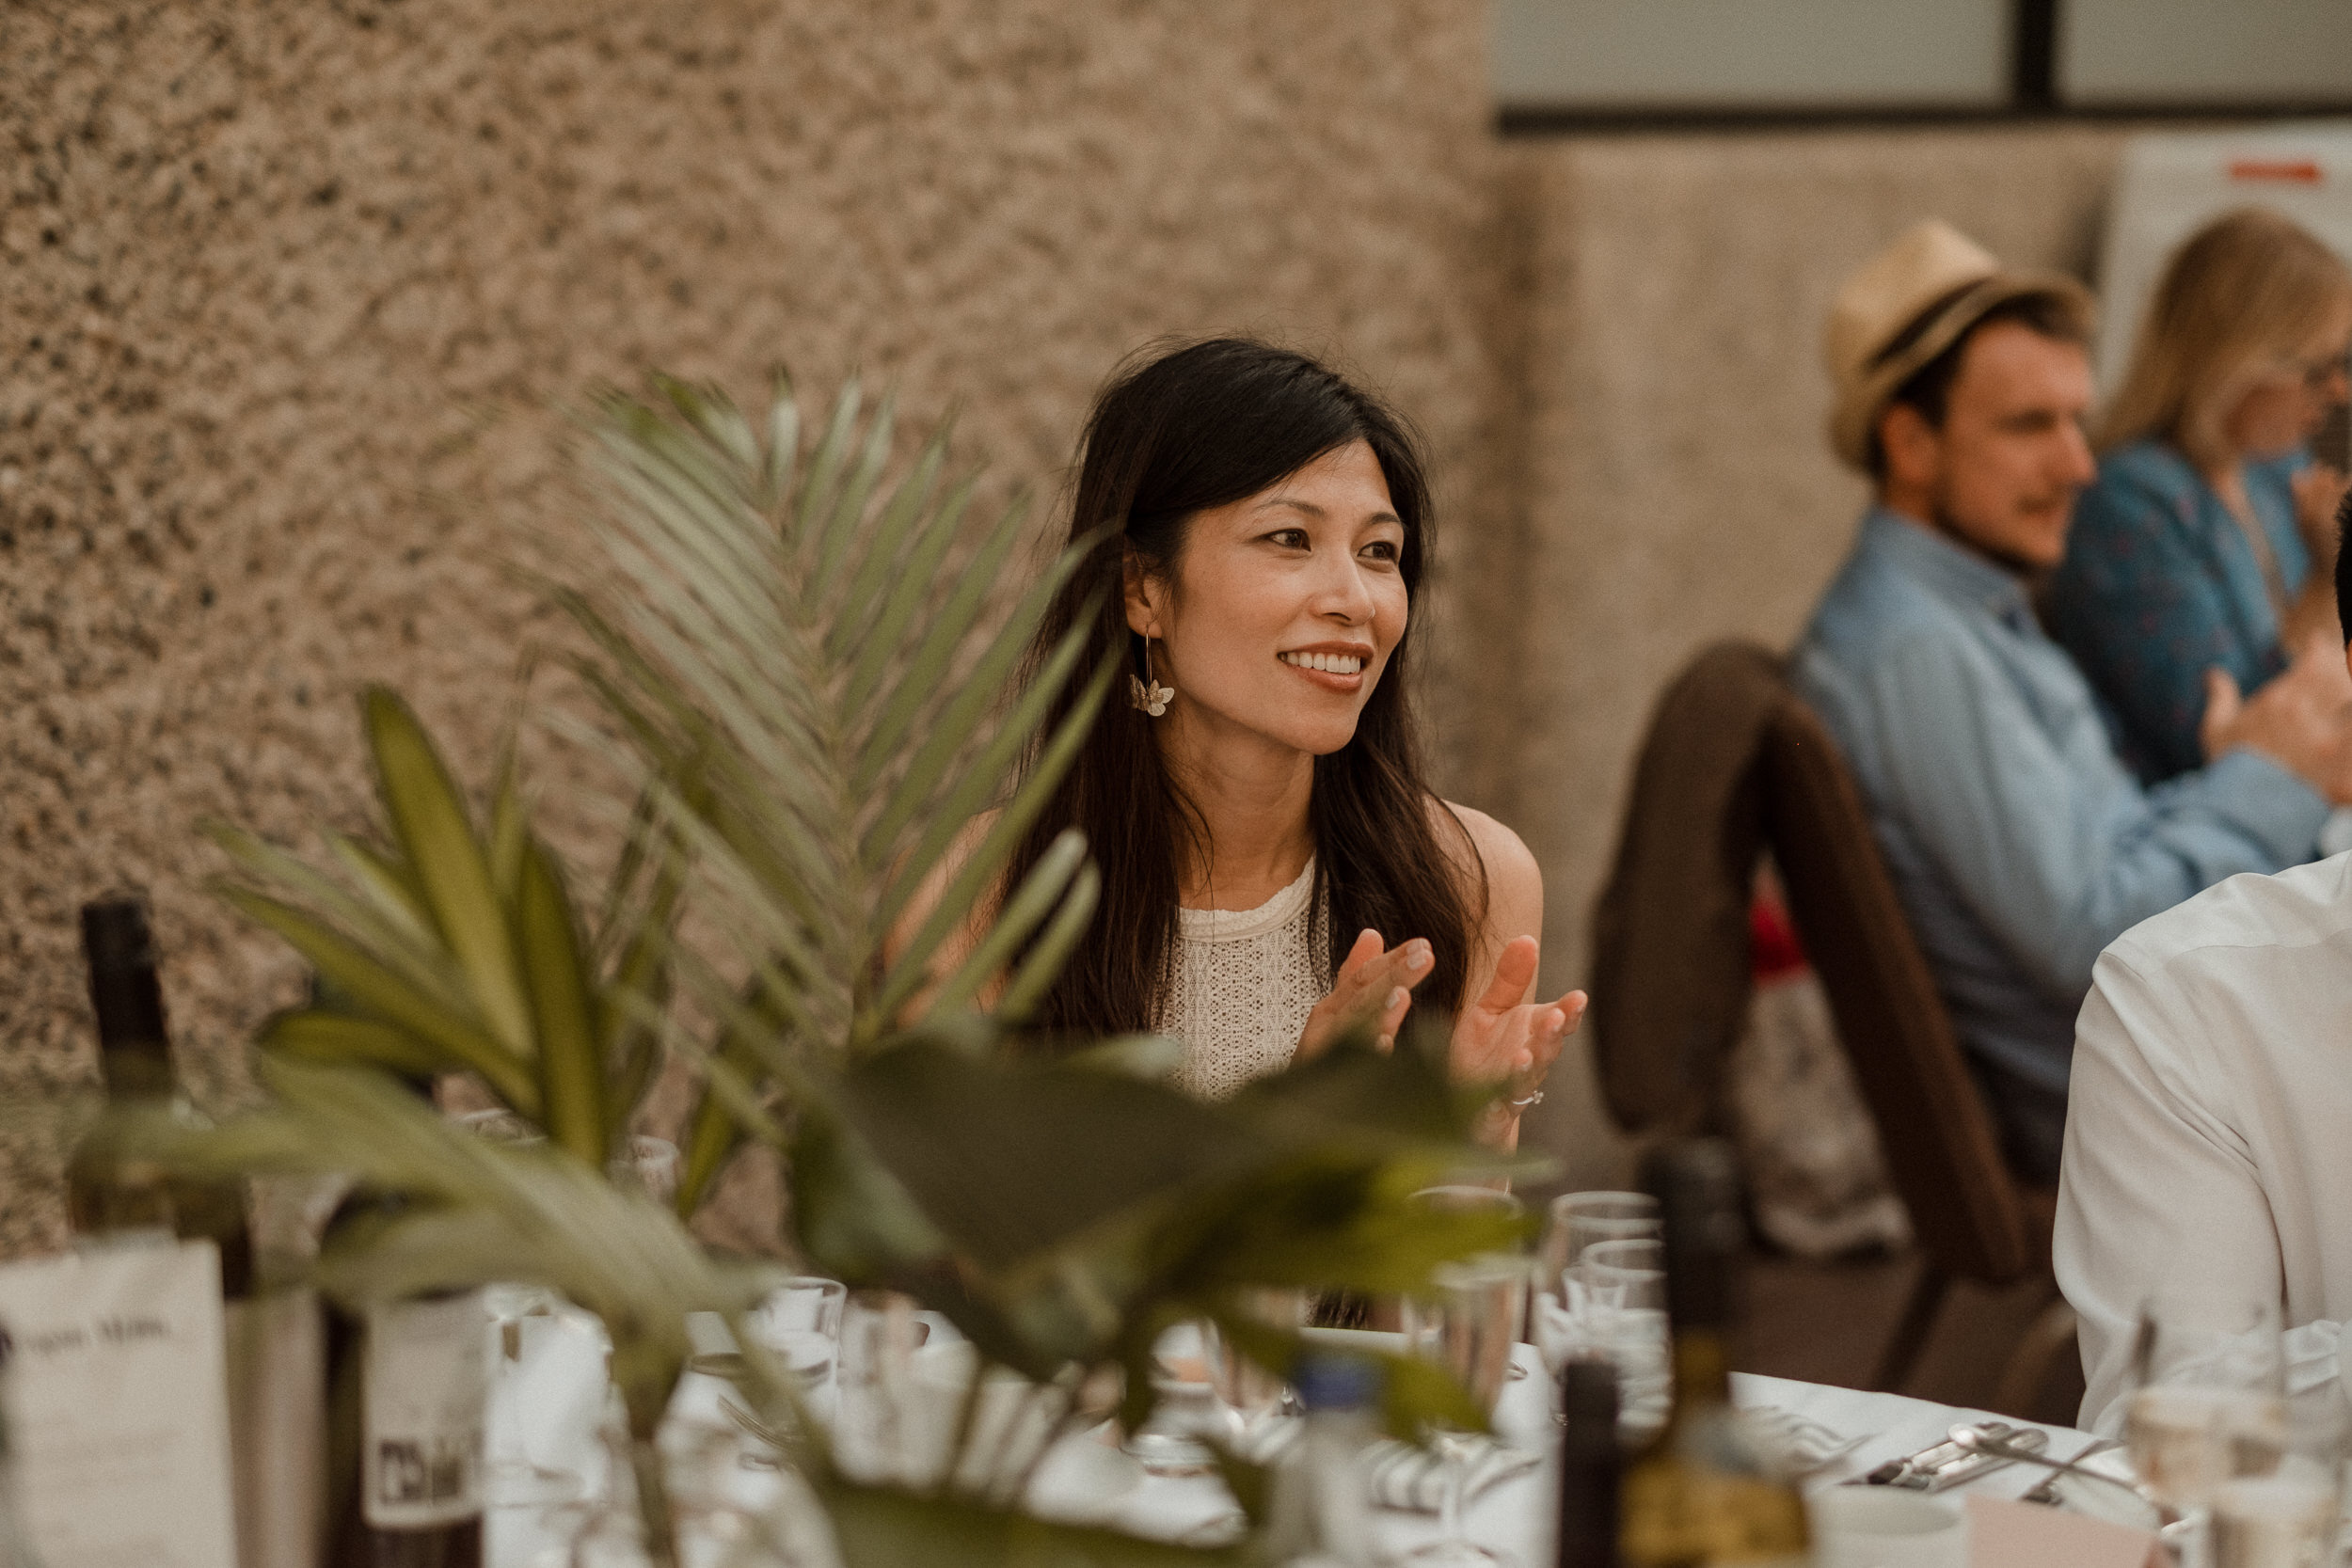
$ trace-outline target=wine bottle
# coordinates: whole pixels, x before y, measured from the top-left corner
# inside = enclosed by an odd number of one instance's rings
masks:
[[[1643,1185],[1660,1200],[1663,1225],[1674,1372],[1673,1409],[1663,1432],[1624,1476],[1620,1548],[1627,1568],[1794,1568],[1810,1560],[1809,1536],[1802,1495],[1760,1452],[1731,1405],[1725,1336],[1732,1314],[1737,1257],[1743,1241],[1736,1164],[1726,1143],[1703,1138],[1662,1146],[1645,1163]]]
[[[224,1297],[244,1300],[253,1288],[253,1257],[243,1182],[197,1180],[167,1171],[143,1148],[142,1131],[166,1118],[185,1124],[200,1119],[179,1089],[146,911],[136,900],[119,898],[85,905],[80,913],[89,993],[96,1018],[107,1110],[68,1158],[69,1224],[84,1239],[131,1240],[142,1235],[212,1240],[218,1247]]]
[[[11,1412],[6,1391],[13,1346],[4,1326],[0,1326],[0,1568],[40,1568],[41,1560],[33,1546],[21,1509],[16,1479]]]
[[[1557,1568],[1619,1568],[1622,1461],[1618,1433],[1618,1393],[1615,1369],[1596,1356],[1572,1357],[1561,1370],[1560,1389],[1564,1426],[1558,1492]]]
[[[84,906],[80,921],[108,1107],[68,1160],[69,1223],[87,1243],[206,1239],[217,1249],[223,1293],[224,1365],[230,1408],[233,1497],[240,1568],[313,1568],[321,1504],[316,1469],[321,1369],[315,1301],[307,1288],[293,1280],[270,1278],[257,1253],[244,1182],[197,1180],[165,1169],[150,1153],[157,1125],[202,1125],[178,1084],[147,911],[135,898],[111,898]]]
[[[338,1568],[479,1568],[483,1561],[485,1418],[488,1391],[487,1319],[481,1291],[461,1291],[375,1304],[358,1314],[330,1307],[327,1323],[330,1531],[328,1560]],[[407,1201],[401,1195],[358,1188],[344,1198],[326,1227],[324,1246],[332,1247],[361,1230],[398,1219]],[[429,1100],[432,1084],[419,1079],[410,1086]]]

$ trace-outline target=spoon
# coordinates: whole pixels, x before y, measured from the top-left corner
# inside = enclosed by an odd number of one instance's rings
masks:
[[[2122,1488],[2137,1497],[2142,1496],[2132,1482],[2070,1460],[2058,1460],[1986,1434],[1973,1427],[1958,1427],[1951,1432],[1951,1440],[1962,1447],[1997,1458],[2038,1465],[2055,1472],[2076,1474]]]

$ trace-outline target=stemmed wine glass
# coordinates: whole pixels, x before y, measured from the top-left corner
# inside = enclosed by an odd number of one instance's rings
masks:
[[[1531,1268],[1524,1257],[1489,1254],[1433,1270],[1430,1294],[1405,1302],[1404,1325],[1408,1351],[1442,1366],[1468,1390],[1483,1413],[1490,1418],[1509,1372],[1522,1327]],[[1485,1438],[1434,1422],[1430,1434],[1445,1467],[1439,1521],[1440,1538],[1409,1553],[1408,1560],[1434,1568],[1488,1568],[1512,1561],[1508,1555],[1469,1541],[1463,1529],[1462,1502],[1470,1462]]]
[[[1288,1402],[1291,1393],[1283,1380],[1243,1354],[1213,1322],[1202,1323],[1203,1352],[1212,1386],[1226,1414],[1233,1441],[1246,1452],[1263,1440]],[[1304,1290],[1257,1287],[1241,1292],[1239,1308],[1246,1316],[1277,1328],[1296,1329],[1306,1321],[1310,1298]]]

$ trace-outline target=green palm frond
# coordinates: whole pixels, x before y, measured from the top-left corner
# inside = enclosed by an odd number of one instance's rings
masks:
[[[510,748],[499,766],[486,832],[479,830],[438,750],[405,702],[382,688],[367,691],[361,708],[384,812],[382,845],[328,833],[331,866],[323,868],[226,824],[210,830],[243,876],[217,885],[224,899],[285,940],[309,961],[331,1002],[278,1015],[258,1037],[263,1054],[316,1064],[369,1065],[405,1077],[469,1071],[579,1160],[599,1169],[623,1137],[656,1065],[671,974],[666,936],[680,901],[682,874],[649,800],[639,813],[593,931],[575,905],[554,854],[532,829]],[[699,786],[680,771],[669,791],[691,800]]]
[[[657,788],[675,833],[699,863],[732,928],[754,937],[780,995],[752,998],[791,1023],[791,1049],[856,1054],[874,1046],[925,990],[940,944],[987,895],[1096,711],[1112,672],[1086,670],[1079,633],[1054,649],[1025,693],[1009,695],[1029,640],[1082,556],[1068,550],[1017,597],[999,591],[1025,526],[1017,501],[951,572],[975,486],[946,480],[947,433],[936,433],[893,475],[894,414],[888,399],[868,418],[856,383],[842,389],[810,453],[797,451],[802,420],[788,382],[779,375],[764,420],[750,420],[718,389],[658,377],[651,398],[603,397],[587,425],[586,453],[606,502],[596,533],[628,589],[621,599],[571,591],[559,597],[598,649],[587,670],[654,781],[698,756],[707,789],[698,801]],[[1090,908],[1095,885],[1074,840],[1004,897],[994,934],[930,1005],[974,1006],[989,980],[1025,956],[1020,1001],[1032,1001]],[[982,811],[998,820],[920,932],[884,966],[892,926]],[[1081,696],[1054,734],[1041,734],[1056,698],[1076,681]]]

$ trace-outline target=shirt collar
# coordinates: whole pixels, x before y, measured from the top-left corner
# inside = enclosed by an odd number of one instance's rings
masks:
[[[1885,558],[1892,565],[1953,603],[1979,609],[2015,628],[2032,624],[2026,588],[2017,576],[1939,531],[1882,505],[1873,505],[1864,518],[1863,549]]]

